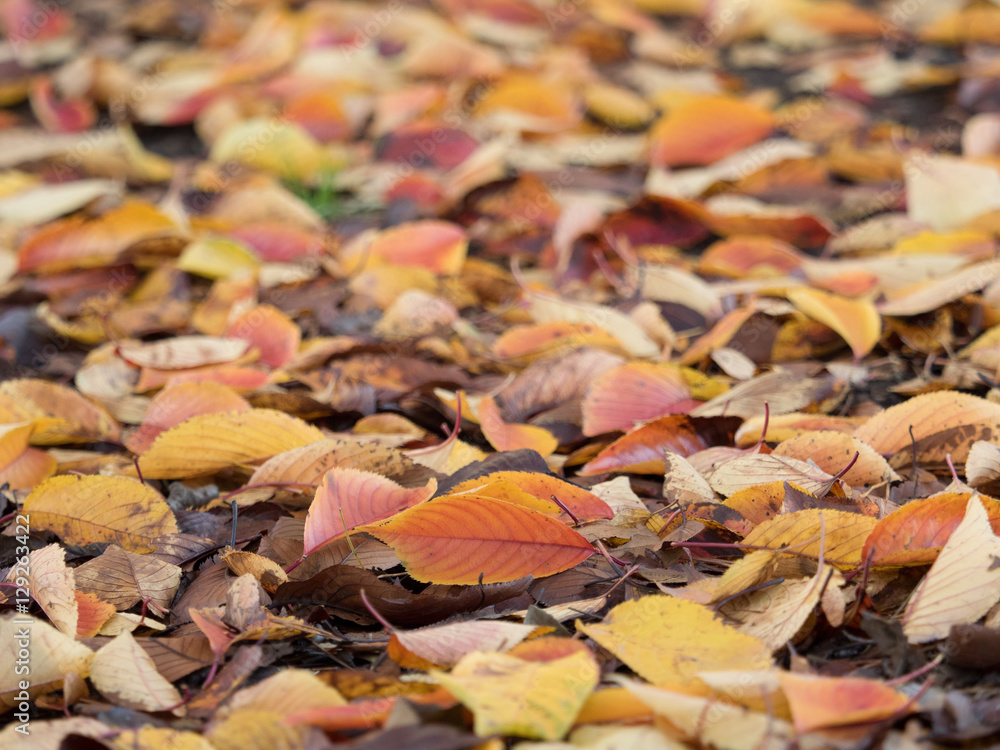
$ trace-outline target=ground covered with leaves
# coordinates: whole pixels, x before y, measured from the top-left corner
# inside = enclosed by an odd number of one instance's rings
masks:
[[[1000,736],[1000,314],[1000,6],[978,1],[449,0],[358,2],[0,0],[0,284],[0,379],[0,695],[3,747],[231,750],[354,748],[903,748],[988,745]]]

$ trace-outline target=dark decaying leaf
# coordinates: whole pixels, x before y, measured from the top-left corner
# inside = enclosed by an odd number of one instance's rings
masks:
[[[300,600],[315,602],[329,608],[335,616],[338,611],[354,616],[369,617],[368,611],[361,599],[362,590],[378,611],[390,621],[401,626],[412,627],[431,624],[454,614],[493,608],[498,612],[519,610],[523,603],[522,598],[531,583],[530,578],[478,587],[460,586],[428,586],[419,593],[414,593],[399,585],[386,582],[368,571],[343,565],[329,567],[306,581],[284,583],[274,594],[275,601],[293,603]]]

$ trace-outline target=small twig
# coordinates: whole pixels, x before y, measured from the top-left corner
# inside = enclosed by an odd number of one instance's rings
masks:
[[[951,474],[953,481],[957,484],[961,484],[961,480],[959,478],[950,453],[946,453],[946,462]]]
[[[575,528],[580,526],[580,521],[566,505],[553,493],[550,497],[572,520]]]
[[[946,654],[940,653],[937,657],[922,667],[896,678],[884,681],[884,685],[893,686],[906,683],[931,671],[941,664],[944,660]]]
[[[235,548],[237,541],[237,527],[239,507],[237,503],[231,502],[230,504],[232,512],[232,525],[230,547],[235,550]]]
[[[364,606],[369,612],[384,628],[391,635],[395,629],[373,606],[367,598],[364,588],[360,589],[360,597]]]
[[[769,403],[765,401],[764,406],[765,411],[763,424],[760,438],[751,450],[754,452],[759,452],[762,447],[763,447],[768,429],[770,416]]]
[[[343,512],[342,505],[337,508],[338,509],[344,530],[347,543],[350,550],[350,555],[353,555],[360,565],[362,570],[366,570],[357,555],[355,547],[350,537],[350,535]]]
[[[621,570],[618,566],[620,565],[624,567],[628,564],[610,555],[600,540],[595,540],[594,545],[602,555],[610,564],[616,575],[620,576],[623,575]]]
[[[619,579],[604,595],[607,596],[612,592],[627,579],[641,568],[640,564],[636,564],[624,573]]]

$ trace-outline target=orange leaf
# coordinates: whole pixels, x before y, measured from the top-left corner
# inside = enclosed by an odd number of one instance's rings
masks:
[[[837,332],[850,346],[856,359],[860,359],[871,351],[878,342],[881,334],[881,318],[875,307],[870,301],[861,299],[850,299],[820,290],[804,288],[798,288],[787,291],[787,298],[807,316],[827,326]]]
[[[152,368],[143,368],[138,382],[134,390],[139,393],[160,388],[166,385],[174,385],[182,383],[197,383],[212,382],[227,386],[237,391],[249,392],[261,388],[269,382],[269,374],[263,370],[228,364],[221,364],[178,370],[164,370]]]
[[[517,326],[503,333],[493,344],[493,355],[500,359],[507,360],[527,358],[549,353],[559,349],[588,346],[603,348],[619,353],[621,348],[616,339],[598,326],[587,323],[573,323],[566,321],[552,321],[531,325]]]
[[[260,352],[258,361],[267,367],[280,368],[287,364],[297,353],[301,339],[301,330],[285,313],[270,305],[258,305],[239,316],[230,323],[226,335],[234,339],[247,341]]]
[[[652,165],[660,167],[667,166],[672,167],[690,165],[702,166],[711,164],[766,137],[776,125],[774,116],[756,105],[731,97],[714,95],[695,98],[670,108],[665,116],[655,123],[650,133]]]
[[[590,436],[617,430],[626,431],[634,428],[636,424],[672,413],[685,413],[699,403],[691,399],[689,387],[677,368],[649,363],[633,362],[607,371],[592,382],[582,403],[583,423],[583,435]]]
[[[150,205],[138,202],[129,202],[94,219],[73,217],[53,222],[34,233],[20,247],[18,253],[19,270],[23,272],[47,273],[108,265],[127,249],[140,241],[156,239],[170,241],[179,245],[177,228],[172,220]]]
[[[783,276],[798,269],[803,263],[803,255],[791,245],[768,236],[746,235],[736,235],[719,241],[706,248],[699,258],[698,270],[701,274],[724,276],[734,278],[766,278]]]
[[[782,689],[789,703],[796,731],[802,734],[820,729],[875,723],[899,716],[911,701],[908,697],[879,681],[853,677],[823,677],[786,672],[781,672],[780,677]]]
[[[458,273],[466,257],[468,239],[462,227],[444,221],[424,220],[404,224],[385,230],[374,237],[364,250],[373,257],[389,264],[410,267],[425,268],[441,275],[453,275]]]
[[[1000,568],[996,565],[1000,556],[1000,539],[992,529],[982,497],[976,494],[969,498],[964,518],[945,544],[934,563],[909,600],[903,619],[903,631],[909,643],[922,643],[947,637],[953,626],[974,623],[994,606],[1000,598]]]
[[[29,440],[36,445],[55,445],[72,442],[108,441],[113,442],[119,440],[119,425],[105,410],[70,388],[58,384],[36,379],[7,380],[0,385],[0,423],[30,421],[36,424]]]
[[[494,448],[499,451],[526,449],[534,450],[544,457],[553,453],[558,446],[558,441],[552,433],[543,428],[531,425],[506,423],[503,419],[496,403],[492,397],[484,396],[480,402],[478,413],[479,420],[483,433]]]
[[[436,479],[430,479],[425,487],[406,489],[381,475],[349,468],[332,468],[323,476],[305,520],[303,555],[307,555],[329,542],[362,525],[380,521],[430,498],[437,489]]]
[[[412,577],[417,580],[442,584],[470,584],[510,581],[529,575],[540,577],[554,574],[573,567],[594,553],[594,549],[583,537],[560,522],[541,513],[497,500],[457,495],[442,497],[407,510],[388,521],[360,528],[392,546]]]
[[[943,493],[924,499],[913,500],[880,520],[866,540],[862,552],[862,559],[866,561],[871,553],[873,566],[904,566],[925,565],[933,562],[964,517],[972,493],[960,493]],[[995,531],[1000,531],[1000,502],[985,496],[980,496]]]
[[[490,488],[502,484],[511,483],[530,495],[548,501],[553,495],[580,520],[611,519],[614,515],[612,509],[602,500],[591,492],[559,478],[548,474],[518,471],[498,471],[466,481],[454,486],[449,490],[449,494],[456,494],[473,491],[477,494],[503,500],[507,498],[493,492]],[[563,521],[571,521],[562,510]]]
[[[571,128],[580,120],[582,112],[578,102],[566,85],[560,82],[549,82],[532,75],[516,74],[508,77],[483,97],[478,103],[476,110],[477,114],[487,114],[502,117],[524,130],[538,132],[564,131]]]
[[[115,608],[112,604],[102,601],[97,595],[75,591],[78,613],[78,618],[76,635],[77,639],[95,637],[101,628],[110,617],[115,614]]]
[[[29,447],[30,437],[35,428],[31,422],[21,422],[0,426],[0,483],[6,483],[13,489],[31,489],[55,473],[57,466],[57,460],[45,452]]]
[[[734,431],[739,425],[740,420],[735,418],[702,418],[683,415],[670,415],[653,421],[630,432],[604,449],[578,472],[584,476],[613,471],[624,471],[656,474],[665,472],[663,453],[666,449],[686,457],[720,443],[731,443]]]

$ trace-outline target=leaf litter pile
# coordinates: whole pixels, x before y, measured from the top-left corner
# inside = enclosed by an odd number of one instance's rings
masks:
[[[990,744],[1000,731],[1000,151],[1000,6],[986,2],[711,2],[699,0],[438,0],[431,2],[44,2],[5,0],[0,120],[0,429],[3,748],[280,748],[855,748]]]

